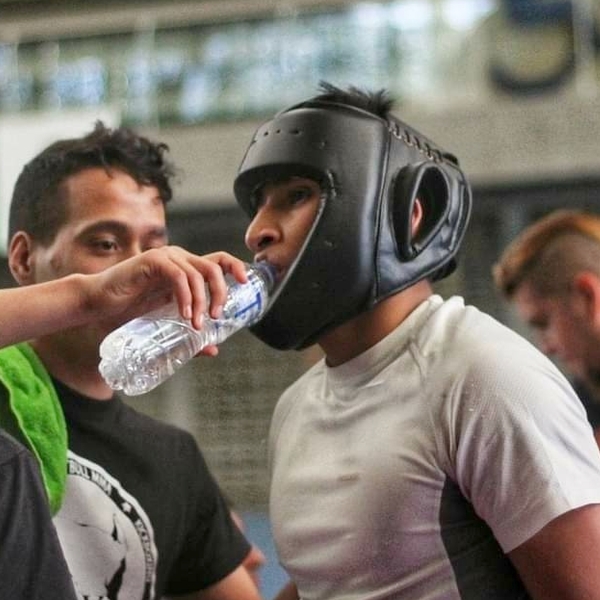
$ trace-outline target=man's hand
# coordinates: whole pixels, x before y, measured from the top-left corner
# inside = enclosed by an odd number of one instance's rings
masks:
[[[225,252],[217,252],[201,256],[188,252],[178,246],[167,246],[150,250],[113,266],[98,274],[84,276],[84,305],[89,312],[104,319],[110,318],[121,323],[155,309],[175,299],[182,317],[191,320],[194,327],[200,328],[202,324],[202,314],[208,310],[211,317],[216,318],[220,316],[227,292],[224,274],[230,273],[240,282],[248,281],[244,262]],[[206,289],[207,284],[210,294],[210,306],[207,306]]]
[[[4,307],[0,317],[0,347],[103,319],[114,328],[131,319],[175,300],[182,316],[191,320],[194,327],[201,328],[202,314],[208,309],[212,318],[219,317],[228,292],[223,274],[230,274],[239,282],[247,282],[245,263],[224,251],[201,256],[190,253],[176,246],[166,246],[145,252],[95,274],[73,274],[47,282],[0,290],[0,304]],[[219,353],[215,345],[202,349],[202,354],[213,356]],[[209,288],[211,299],[208,308],[205,284]]]

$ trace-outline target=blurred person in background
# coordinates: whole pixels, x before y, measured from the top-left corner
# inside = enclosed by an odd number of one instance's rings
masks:
[[[558,359],[561,364],[574,378],[574,384],[588,412],[589,419],[600,443],[600,216],[589,212],[574,210],[556,210],[526,228],[508,245],[493,268],[494,283],[500,292],[515,308],[521,319],[530,327],[541,350],[549,356]]]

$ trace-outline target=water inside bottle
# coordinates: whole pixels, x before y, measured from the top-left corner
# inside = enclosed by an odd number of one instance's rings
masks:
[[[184,322],[173,319],[164,319],[160,321],[139,318],[132,321],[111,340],[109,335],[105,340],[101,348],[102,361],[100,367],[101,372],[113,389],[121,389],[130,395],[143,393],[152,389],[165,379],[169,377],[199,351],[196,347],[193,336],[189,336],[188,332],[191,328]]]

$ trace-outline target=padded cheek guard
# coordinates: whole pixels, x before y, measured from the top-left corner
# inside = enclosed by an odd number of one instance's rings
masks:
[[[425,278],[436,279],[450,272],[468,220],[471,202],[469,187],[454,158],[440,151],[409,127],[394,119],[386,120],[355,107],[319,101],[309,101],[281,113],[259,128],[244,157],[233,186],[237,202],[252,218],[255,214],[254,191],[266,182],[294,176],[310,177],[320,183],[325,193],[321,209],[296,259],[277,289],[266,314],[251,330],[260,340],[277,349],[302,349],[316,342],[324,333],[371,307],[384,298]],[[417,236],[411,234],[412,213],[417,198],[423,203],[424,215]]]

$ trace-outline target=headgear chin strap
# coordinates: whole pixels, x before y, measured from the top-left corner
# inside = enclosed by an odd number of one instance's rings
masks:
[[[319,182],[326,192],[320,212],[299,254],[278,288],[265,315],[251,330],[260,340],[277,349],[302,349],[314,343],[325,333],[391,295],[425,278],[433,280],[447,276],[455,268],[455,257],[464,235],[471,208],[471,190],[455,158],[439,149],[410,127],[392,117],[383,119],[369,112],[349,105],[319,100],[311,100],[283,111],[259,128],[244,157],[234,184],[236,200],[251,217],[255,215],[254,191],[268,180],[279,180],[292,175],[309,177]],[[423,218],[417,235],[411,233],[413,208],[417,197],[423,205]]]

